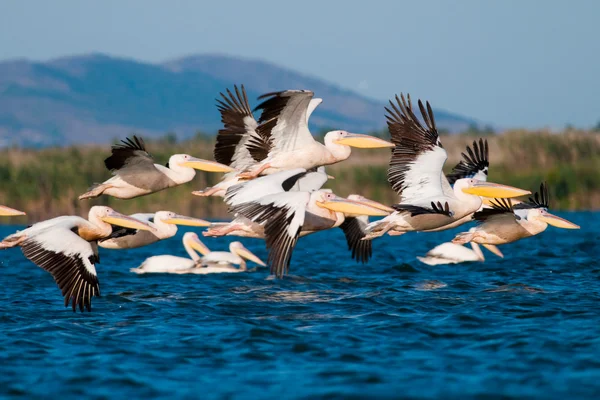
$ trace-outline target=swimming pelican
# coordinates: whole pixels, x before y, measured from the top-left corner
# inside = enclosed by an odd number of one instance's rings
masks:
[[[145,230],[154,229],[146,223],[118,213],[109,207],[101,206],[95,206],[90,209],[87,220],[77,216],[63,216],[37,223],[28,228],[6,237],[0,244],[0,249],[20,246],[25,257],[52,275],[62,292],[66,307],[71,301],[74,312],[78,305],[82,312],[85,307],[90,312],[92,297],[100,295],[99,284],[95,267],[99,260],[97,241],[111,235],[114,225],[132,229]]]
[[[366,229],[368,233],[367,239],[378,237],[391,230],[401,232],[430,230],[450,224],[478,210],[482,204],[481,196],[488,197],[516,197],[531,193],[512,187],[470,178],[457,179],[452,188],[442,171],[447,155],[439,138],[432,109],[427,101],[426,108],[419,99],[418,104],[425,124],[425,128],[413,112],[409,96],[407,102],[402,94],[400,99],[396,96],[397,105],[390,101],[391,108],[386,107],[388,128],[395,146],[388,171],[388,180],[391,186],[400,196],[401,203],[393,206],[396,211],[387,217],[369,224]]]
[[[95,184],[85,193],[79,196],[79,200],[94,198],[104,194],[122,199],[129,199],[150,194],[191,181],[196,175],[195,169],[213,172],[228,172],[234,170],[229,167],[215,162],[199,159],[186,154],[176,154],[171,156],[166,166],[155,164],[153,157],[146,151],[143,139],[133,136],[112,147],[112,155],[105,159],[105,166],[115,176],[100,184]]]
[[[289,268],[292,252],[300,236],[340,226],[344,221],[346,215],[364,215],[379,216],[388,215],[389,211],[382,210],[385,206],[375,207],[371,204],[339,197],[326,189],[311,191],[285,191],[295,185],[296,181],[308,174],[304,168],[284,171],[233,186],[227,192],[225,200],[230,206],[230,211],[237,217],[244,217],[262,227],[269,252],[269,262],[272,274],[281,277]]]
[[[221,99],[217,99],[217,107],[221,115],[221,120],[224,126],[218,133],[214,151],[214,157],[217,162],[229,166],[235,170],[226,174],[218,184],[200,191],[195,191],[191,193],[198,196],[224,196],[227,189],[241,181],[238,175],[240,171],[251,169],[262,158],[266,157],[271,147],[269,141],[264,141],[257,131],[258,124],[251,110],[243,84],[240,91],[237,86],[234,86],[235,95],[227,88],[227,94],[220,93]],[[256,147],[263,149],[265,153],[255,159],[246,146],[251,137]],[[307,121],[314,110],[323,100],[318,98],[314,98],[310,100],[306,116]],[[253,153],[256,157],[257,150]]]
[[[288,90],[279,92],[268,93],[258,97],[265,100],[254,109],[262,111],[256,129],[259,139],[252,135],[248,140],[246,146],[251,156],[258,162],[248,170],[239,175],[240,178],[251,178],[293,168],[302,168],[309,169],[321,166],[333,164],[347,159],[351,153],[351,147],[368,148],[394,147],[393,143],[368,135],[350,133],[340,130],[328,132],[325,136],[323,144],[316,142],[308,128],[308,115],[316,107],[315,102],[311,103],[313,92],[306,90]]]
[[[177,233],[178,229],[177,225],[201,227],[207,227],[212,224],[205,220],[184,216],[168,211],[160,211],[155,213],[141,213],[130,215],[130,217],[143,221],[154,228],[153,232],[140,230],[134,233],[126,234],[119,237],[114,237],[99,241],[98,246],[110,249],[128,249],[140,247],[162,240],[172,237]]]
[[[0,206],[0,216],[19,216],[26,215],[26,213],[6,206]]]
[[[196,233],[186,232],[183,237],[183,245],[190,258],[186,258],[167,255],[154,256],[147,259],[137,268],[130,269],[131,271],[139,274],[148,273],[176,273],[180,274],[187,273],[199,274],[222,273],[232,273],[243,272],[247,270],[246,259],[265,267],[263,262],[246,248],[239,242],[232,242],[229,247],[231,252],[211,252],[199,239]],[[201,253],[202,257],[195,252],[197,251]]]
[[[473,242],[480,244],[487,244],[500,245],[514,242],[518,240],[536,235],[544,231],[550,225],[565,229],[579,229],[579,226],[548,212],[549,205],[548,184],[542,183],[538,192],[526,202],[513,205],[510,199],[497,199],[491,202],[492,208],[486,208],[474,214],[474,219],[480,223],[473,231],[457,234],[452,243],[461,244]]]
[[[431,250],[423,257],[417,257],[417,259],[426,264],[431,265],[454,264],[465,262],[484,261],[485,257],[478,244],[472,242],[470,243],[472,250],[464,246],[450,242],[446,242],[435,247]],[[502,253],[495,245],[482,245],[498,256],[504,258]],[[470,230],[474,231],[475,227]]]

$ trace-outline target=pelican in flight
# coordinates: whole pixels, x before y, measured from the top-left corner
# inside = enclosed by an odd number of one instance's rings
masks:
[[[153,214],[149,213],[141,213],[130,215],[130,217],[134,218],[146,223],[154,228],[154,231],[140,230],[133,232],[123,232],[124,236],[115,237],[115,235],[111,238],[100,240],[98,244],[101,247],[111,249],[128,249],[141,247],[175,236],[178,230],[178,225],[200,227],[209,227],[211,223],[204,220],[186,216],[179,215],[169,211],[159,211]]]
[[[0,244],[0,249],[20,246],[25,257],[51,274],[61,290],[67,307],[70,301],[74,312],[78,305],[81,312],[85,307],[90,312],[92,297],[101,295],[95,265],[99,260],[97,241],[110,236],[113,230],[113,225],[140,230],[154,230],[148,224],[131,217],[118,213],[109,207],[101,206],[95,206],[90,209],[87,220],[77,216],[63,216],[37,223],[28,228],[6,237]]]
[[[212,172],[228,172],[234,169],[216,162],[199,159],[186,154],[176,154],[171,156],[166,166],[155,164],[153,157],[146,151],[143,139],[133,136],[112,147],[112,155],[105,159],[105,166],[115,176],[100,184],[95,184],[85,193],[79,196],[79,200],[94,198],[104,194],[122,199],[129,199],[150,194],[191,181],[196,175],[195,169]]]
[[[473,242],[470,243],[471,249],[461,245],[450,242],[446,242],[435,247],[422,257],[417,257],[418,260],[429,265],[456,264],[466,262],[485,261],[484,255],[479,245]],[[503,258],[503,254],[496,246],[484,244],[483,246],[498,256]],[[471,231],[476,230],[473,227]]]
[[[168,255],[153,256],[147,259],[137,268],[130,269],[131,271],[139,274],[150,273],[176,273],[181,274],[188,273],[199,274],[222,273],[232,273],[243,272],[247,270],[246,260],[250,261],[262,266],[266,265],[262,261],[239,242],[232,242],[229,247],[230,252],[212,252],[201,242],[196,233],[188,232],[183,235],[183,245],[190,258],[179,257]],[[200,251],[201,257],[196,253]]]
[[[26,215],[26,213],[6,206],[0,206],[0,216],[19,216]]]
[[[311,233],[340,226],[344,223],[346,215],[359,216],[382,216],[390,214],[382,204],[379,208],[372,205],[376,202],[368,203],[340,197],[325,189],[309,191],[287,191],[308,173],[303,167],[297,169],[284,171],[233,186],[228,189],[225,200],[236,218],[242,217],[259,226],[261,231],[259,235],[265,238],[269,252],[268,260],[273,274],[280,278],[288,271],[292,253],[299,237]]]
[[[325,135],[324,144],[315,141],[308,127],[308,117],[320,102],[313,101],[313,92],[306,90],[288,90],[279,92],[267,93],[258,98],[265,100],[254,109],[262,112],[255,129],[256,135],[249,135],[245,146],[255,163],[238,176],[245,179],[251,179],[258,176],[295,168],[311,169],[316,167],[334,164],[347,159],[351,153],[351,147],[364,148],[373,148],[394,147],[394,144],[372,136],[352,133],[341,130],[331,131]]]
[[[418,104],[425,125],[424,127],[413,112],[410,96],[407,101],[402,95],[396,98],[396,104],[390,101],[390,108],[386,107],[387,124],[395,147],[393,151],[388,172],[388,182],[400,197],[400,203],[393,206],[396,211],[389,216],[367,225],[368,239],[380,236],[391,230],[401,233],[411,231],[425,231],[448,225],[477,211],[482,205],[481,197],[516,197],[531,193],[517,188],[479,180],[474,178],[457,178],[452,188],[442,171],[447,155],[439,138],[432,109],[428,101],[425,107],[419,99]]]
[[[264,127],[258,130],[258,123],[254,117],[243,84],[240,90],[234,85],[235,94],[228,89],[226,94],[220,93],[221,99],[217,99],[217,107],[221,115],[221,120],[225,127],[218,132],[214,153],[215,161],[231,167],[236,171],[227,173],[219,184],[200,191],[195,191],[191,193],[198,196],[224,196],[228,188],[242,181],[239,172],[251,170],[261,161],[267,158],[273,147],[273,141],[263,137]],[[308,133],[308,120],[311,114],[323,100],[319,98],[310,98],[306,111],[306,129]],[[381,141],[376,138],[377,144]]]
[[[235,84],[234,89],[235,94],[227,88],[226,94],[220,93],[221,98],[216,100],[224,127],[218,131],[214,152],[214,157],[217,162],[232,168],[233,172],[228,172],[218,184],[200,191],[195,191],[191,194],[204,197],[213,196],[224,197],[227,188],[240,182],[238,175],[240,171],[245,170],[253,166],[256,162],[246,147],[248,141],[252,136],[255,141],[261,141],[260,137],[256,131],[258,124],[252,112],[244,86],[241,84],[241,91]]]
[[[491,202],[491,208],[486,208],[474,214],[474,218],[479,224],[473,231],[457,234],[452,243],[461,244],[472,242],[483,244],[501,245],[514,242],[518,240],[536,235],[546,230],[549,225],[565,229],[580,229],[578,225],[552,214],[548,212],[549,206],[548,184],[542,183],[538,192],[526,202],[522,202],[513,205],[510,199],[496,199]]]
[[[458,179],[471,178],[480,181],[487,181],[489,170],[489,149],[487,140],[480,138],[478,142],[473,140],[472,148],[467,145],[466,149],[466,153],[462,153],[462,159],[453,169],[451,173],[446,176],[449,184],[453,186]],[[441,231],[451,229],[472,221],[473,213],[465,215],[463,218],[458,219],[451,223],[434,229],[425,230],[425,232],[430,232]],[[482,200],[483,204],[477,211],[482,209],[487,203],[485,196]]]

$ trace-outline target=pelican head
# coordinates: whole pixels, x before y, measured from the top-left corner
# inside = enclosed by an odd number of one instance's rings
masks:
[[[160,211],[155,214],[155,220],[158,219],[163,222],[167,224],[187,226],[203,227],[207,227],[211,225],[211,223],[205,220],[195,218],[176,214],[176,213],[168,211]]]
[[[325,136],[325,143],[331,143],[339,145],[342,145],[359,148],[375,148],[396,147],[393,143],[384,140],[373,136],[362,134],[350,133],[346,131],[338,130],[328,132]]]
[[[183,236],[182,240],[185,247],[189,247],[199,252],[204,256],[205,256],[211,252],[200,240],[197,234],[192,232],[186,232]]]
[[[17,216],[26,215],[26,213],[21,211],[16,210],[5,206],[0,206],[0,216]]]
[[[255,255],[251,252],[240,242],[236,241],[231,243],[229,247],[231,253],[235,254],[242,258],[253,262],[257,264],[263,266],[267,265],[262,261]]]
[[[102,206],[94,206],[89,210],[88,219],[91,221],[96,220],[100,220],[106,223],[132,229],[151,231],[155,231],[155,228],[148,224],[137,219],[117,212],[110,207]]]
[[[581,227],[567,220],[557,216],[550,213],[544,208],[533,208],[528,210],[526,217],[527,220],[536,220],[541,221],[558,228],[567,229],[579,229]]]
[[[384,216],[390,215],[388,211],[384,211],[382,208],[378,208],[363,202],[349,199],[338,196],[333,193],[324,190],[319,193],[319,197],[316,202],[317,206],[327,209],[331,211],[338,212],[348,215]],[[380,205],[384,207],[386,206]]]
[[[532,192],[510,186],[489,182],[479,180],[471,178],[463,178],[457,180],[454,185],[455,190],[458,189],[465,193],[482,197],[493,198],[509,198],[518,197],[530,194]]]
[[[168,165],[172,168],[174,166],[184,167],[189,168],[210,172],[230,172],[234,171],[234,169],[226,165],[218,163],[214,161],[205,160],[201,159],[185,154],[175,154],[170,157]]]

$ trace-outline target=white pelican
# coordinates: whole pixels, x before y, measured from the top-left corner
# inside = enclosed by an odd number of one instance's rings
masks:
[[[229,247],[231,252],[212,252],[201,242],[196,233],[188,232],[183,235],[183,245],[190,258],[186,258],[167,255],[154,256],[147,259],[137,268],[130,269],[131,271],[139,274],[150,273],[176,273],[180,274],[187,273],[199,274],[222,273],[230,273],[243,272],[247,270],[246,259],[265,267],[263,262],[246,248],[239,242],[232,242]],[[197,251],[201,253],[202,257],[195,252]]]
[[[409,96],[407,101],[401,94],[401,99],[396,96],[397,105],[390,101],[391,109],[386,107],[387,124],[395,146],[388,171],[388,180],[393,189],[400,195],[400,203],[393,206],[396,211],[389,216],[367,225],[368,239],[379,236],[393,229],[399,233],[411,231],[421,231],[433,229],[448,225],[478,210],[482,204],[481,196],[488,197],[515,197],[531,193],[517,188],[469,178],[456,179],[453,189],[442,171],[447,155],[441,144],[435,124],[433,112],[428,102],[425,107],[419,99],[418,105],[426,126],[425,128],[413,112]]]
[[[264,150],[262,156],[266,157],[271,148],[270,143],[263,140],[256,130],[258,125],[250,107],[244,86],[241,84],[241,90],[234,86],[235,94],[227,88],[227,94],[220,93],[221,99],[217,99],[217,107],[221,115],[221,120],[224,126],[218,133],[214,151],[215,160],[220,163],[229,166],[235,170],[226,174],[218,184],[200,191],[195,191],[191,194],[204,197],[211,196],[218,196],[223,197],[229,187],[242,181],[238,175],[240,171],[251,169],[261,158],[254,159],[246,146],[251,137],[255,145]],[[306,116],[307,121],[314,110],[323,100],[318,98],[314,98],[310,100]]]
[[[0,206],[0,216],[19,216],[26,215],[26,213],[6,206]]]
[[[258,97],[265,100],[254,109],[263,111],[255,129],[258,136],[250,136],[246,143],[246,147],[252,157],[257,163],[241,174],[240,178],[251,178],[293,168],[302,168],[309,169],[321,166],[333,164],[347,159],[351,153],[351,147],[370,148],[395,147],[392,143],[372,136],[352,133],[340,130],[328,132],[325,136],[323,144],[316,142],[308,128],[308,116],[319,103],[312,102],[313,92],[305,90],[289,90],[281,92],[269,93]]]
[[[478,244],[471,242],[471,249],[461,245],[450,242],[446,242],[435,247],[431,250],[423,257],[417,257],[417,259],[426,264],[431,265],[454,264],[465,262],[484,261],[485,257]],[[498,256],[504,258],[502,253],[495,245],[482,245]],[[470,230],[474,231],[475,227]]]
[[[97,241],[112,234],[112,225],[141,230],[153,230],[151,226],[141,221],[118,213],[109,207],[101,206],[95,206],[90,209],[87,220],[77,216],[63,216],[37,223],[28,228],[6,237],[0,244],[0,249],[20,246],[25,257],[52,275],[62,292],[66,307],[71,301],[74,312],[78,305],[82,312],[84,307],[91,311],[91,298],[100,295],[99,284],[95,267],[99,260]]]
[[[297,169],[284,171],[233,186],[227,192],[225,200],[230,206],[230,210],[237,218],[244,217],[256,224],[260,225],[270,251],[268,260],[271,267],[271,273],[280,277],[288,270],[293,249],[299,237],[311,233],[340,226],[344,221],[346,215],[363,215],[382,216],[390,212],[383,210],[385,206],[375,207],[371,204],[339,197],[326,189],[311,191],[286,191],[293,187],[297,181],[307,175],[306,169],[298,168]]]
[[[481,181],[487,181],[489,170],[489,149],[487,140],[480,138],[478,142],[473,140],[473,149],[467,145],[466,152],[461,154],[463,159],[454,167],[451,173],[446,176],[450,185],[453,185],[458,179],[471,178]],[[425,232],[431,232],[447,230],[460,226],[473,220],[473,213],[465,215],[463,218],[458,219],[451,223],[437,228],[425,230]],[[480,210],[485,206],[487,202],[486,198],[482,198],[483,205],[476,211]]]
[[[153,227],[154,231],[149,231],[125,232],[123,236],[115,237],[114,233],[110,238],[98,241],[99,246],[104,248],[113,249],[128,249],[140,247],[162,240],[172,237],[177,233],[178,229],[177,225],[201,227],[209,227],[211,223],[204,220],[186,216],[179,215],[169,211],[159,211],[153,214],[151,213],[141,213],[130,215],[131,217],[142,221]]]
[[[548,187],[543,182],[540,186],[540,191],[535,193],[534,197],[530,197],[528,201],[513,205],[510,199],[497,199],[491,202],[492,208],[486,208],[474,214],[474,219],[480,223],[473,231],[458,234],[452,243],[461,244],[473,242],[480,244],[487,244],[500,245],[514,242],[518,240],[536,235],[544,231],[550,225],[565,229],[579,229],[579,226],[548,212],[549,204]]]
[[[176,154],[171,156],[166,166],[155,164],[153,157],[146,151],[143,139],[133,136],[112,147],[112,155],[105,160],[105,166],[115,176],[100,184],[95,184],[85,193],[79,196],[79,200],[94,198],[104,194],[122,199],[129,199],[150,194],[191,181],[196,175],[195,169],[213,172],[230,172],[232,168],[215,162],[199,159],[186,154]]]

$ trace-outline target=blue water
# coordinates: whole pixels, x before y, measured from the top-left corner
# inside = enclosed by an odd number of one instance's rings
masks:
[[[148,247],[130,251],[103,250],[98,268],[103,296],[94,299],[92,313],[76,314],[62,306],[62,298],[50,275],[25,260],[18,249],[3,251],[0,280],[0,396],[91,398],[358,398],[564,398],[597,398],[600,394],[600,214],[574,213],[562,215],[584,227],[580,232],[550,228],[541,235],[503,247],[505,260],[486,252],[487,262],[432,267],[419,263],[414,257],[454,235],[450,232],[386,237],[374,243],[374,258],[366,267],[351,261],[341,231],[324,232],[301,239],[293,257],[290,278],[272,281],[264,268],[241,274],[203,275],[135,275],[128,270],[154,254],[184,254],[179,237]],[[245,240],[245,244],[262,258],[267,258],[263,241]],[[205,240],[212,250],[226,249],[229,238]],[[13,232],[17,227],[0,227],[1,236]]]

